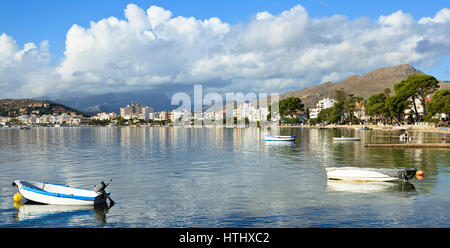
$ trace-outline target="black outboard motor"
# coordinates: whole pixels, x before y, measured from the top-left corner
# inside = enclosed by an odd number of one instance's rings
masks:
[[[409,168],[405,169],[401,169],[397,171],[397,175],[399,178],[407,181],[413,178],[416,174],[417,169],[412,168]]]
[[[111,183],[112,179],[110,179],[110,180],[106,185],[103,180],[102,182],[101,180],[100,184],[95,186],[93,190],[97,193],[100,194],[104,194],[102,195],[106,197],[110,200],[111,206],[115,204],[115,203],[109,196],[109,195],[105,190],[107,186]]]
[[[102,180],[100,184],[95,186],[93,190],[98,193],[102,193],[102,190],[103,192],[108,185],[109,185],[112,180],[112,178],[108,184],[103,183],[105,182],[103,181]]]

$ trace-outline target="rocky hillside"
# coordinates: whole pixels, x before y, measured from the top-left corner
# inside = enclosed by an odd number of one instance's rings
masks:
[[[0,102],[0,116],[9,117],[17,117],[21,115],[27,115],[36,114],[37,116],[46,115],[57,115],[63,113],[75,113],[75,114],[87,116],[87,115],[75,109],[68,107],[64,105],[48,101],[42,101],[30,99],[2,99]]]
[[[327,82],[300,90],[291,91],[280,95],[280,100],[293,96],[300,97],[307,108],[314,108],[316,103],[323,98],[333,98],[336,90],[343,88],[345,92],[354,94],[362,97],[366,99],[372,95],[381,92],[386,88],[390,88],[392,93],[394,92],[393,85],[406,79],[408,76],[416,74],[424,74],[424,73],[407,64],[377,69],[362,75],[351,76],[337,83]],[[440,81],[441,85],[441,88],[450,88],[450,82]]]

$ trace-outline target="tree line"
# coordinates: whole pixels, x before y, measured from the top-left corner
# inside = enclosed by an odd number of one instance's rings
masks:
[[[362,118],[363,114],[361,110],[364,109],[364,114],[368,117],[368,121],[374,123],[381,122],[387,124],[398,123],[398,124],[419,122],[423,121],[436,122],[440,119],[433,118],[438,114],[444,113],[450,116],[450,89],[439,89],[439,83],[433,76],[425,75],[411,75],[405,80],[394,85],[394,95],[388,87],[383,92],[371,95],[368,100],[356,95],[347,93],[342,89],[336,90],[334,98],[336,102],[332,107],[321,110],[317,118],[309,119],[309,123],[313,125],[318,124],[357,124],[365,122]],[[298,116],[301,114],[308,116],[309,109],[305,109],[301,99],[297,97],[289,97],[279,102],[279,112],[282,122],[287,123],[298,123]],[[423,108],[420,112],[417,102]],[[432,95],[431,99],[428,97]]]
[[[395,123],[412,123],[426,121],[439,121],[433,117],[439,113],[450,114],[450,90],[446,89],[439,90],[439,83],[433,76],[425,75],[411,75],[405,80],[394,85],[394,95],[391,95],[390,89],[385,89],[384,92],[370,96],[365,106],[367,116],[369,116],[372,122]],[[417,103],[418,101],[423,110],[419,111]],[[433,94],[431,101],[428,97]]]

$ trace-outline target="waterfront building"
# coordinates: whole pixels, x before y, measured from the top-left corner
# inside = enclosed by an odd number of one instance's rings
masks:
[[[172,123],[176,122],[181,121],[185,118],[191,117],[190,116],[190,112],[189,112],[186,110],[174,110],[171,112],[170,119]],[[189,117],[188,115],[189,113]]]
[[[417,98],[416,97],[414,101],[417,109],[418,114],[421,115],[425,115],[425,111],[424,106],[423,106],[421,101]],[[414,113],[414,108],[412,103],[410,108],[405,109],[404,114],[405,112],[405,116],[407,116],[411,113]],[[429,95],[425,100],[426,103],[432,100],[431,95]],[[412,100],[411,98],[410,100]]]
[[[50,116],[48,115],[42,115],[39,119],[41,120],[38,122],[43,123],[49,123],[50,121]]]
[[[215,112],[214,113],[214,120],[221,120],[226,118],[226,111],[222,109],[222,110]]]
[[[157,116],[156,120],[160,120],[160,121],[164,120],[168,120],[169,119],[169,115],[168,112],[164,111],[162,111],[158,113]]]
[[[71,115],[66,113],[62,113],[59,117],[59,123],[61,124],[66,123],[70,123]]]
[[[365,110],[364,101],[361,101],[356,103],[356,109],[354,113],[355,117],[359,119],[360,120],[364,121],[368,121],[369,117],[365,115]]]
[[[120,116],[125,119],[127,120],[135,118],[140,119],[147,120],[151,119],[150,118],[151,113],[154,113],[154,109],[150,106],[145,106],[138,104],[132,104],[120,109]]]
[[[111,120],[117,115],[113,112],[109,113],[104,112],[100,112],[102,113],[98,113],[91,118],[91,119],[100,120]]]
[[[22,122],[26,123],[27,119],[31,116],[25,114],[20,116],[17,118],[17,119]]]
[[[0,124],[4,126],[5,126],[10,119],[9,117],[4,117],[0,116]]]
[[[316,105],[316,108],[312,108],[309,113],[310,119],[317,118],[318,118],[318,113],[319,115],[320,111],[324,109],[333,107],[336,102],[336,100],[328,98],[320,100]]]
[[[247,118],[251,122],[263,121],[267,119],[267,116],[269,112],[267,107],[263,107],[259,108],[253,104],[249,103],[239,103],[239,104],[236,109],[233,110],[233,117],[236,117],[238,120]],[[218,116],[222,115],[223,117],[223,110]]]
[[[142,119],[146,121],[153,118],[154,108],[153,108],[150,106],[143,106],[141,109],[141,114],[139,118],[140,119]]]

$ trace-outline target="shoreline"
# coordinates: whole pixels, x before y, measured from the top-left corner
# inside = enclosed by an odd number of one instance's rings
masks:
[[[404,129],[398,129],[399,126],[391,125],[332,125],[319,126],[301,125],[280,125],[276,127],[281,128],[296,128],[329,129],[358,129],[364,127],[368,127],[372,130],[390,132],[401,132],[416,131],[420,132],[433,133],[450,134],[450,127],[441,127],[419,126],[413,125],[401,126],[406,128]],[[125,125],[124,126],[118,125],[111,126],[93,125],[63,126],[59,127],[49,126],[30,126],[33,127],[46,127],[50,128],[73,127],[179,127],[192,128],[197,127],[193,125],[170,125]],[[236,125],[228,127],[229,126],[213,125],[205,125],[201,128],[210,128],[214,127],[225,128],[248,128],[248,126],[242,127]],[[4,126],[4,128],[12,128],[16,129],[21,128],[18,126],[8,127]],[[262,126],[261,128],[272,128],[276,126]]]
[[[315,128],[320,128],[331,129],[335,128],[346,129],[355,129],[364,127],[368,127],[372,129],[373,130],[391,132],[400,132],[411,131],[428,132],[437,133],[450,134],[450,128],[446,127],[439,127],[423,126],[409,125],[403,126],[401,126],[406,128],[404,129],[394,129],[396,126],[397,128],[400,126],[392,125],[375,125],[371,124],[367,125],[336,125],[332,124],[334,125],[316,126],[305,125],[285,126],[279,126],[284,128],[287,127],[292,127]]]

